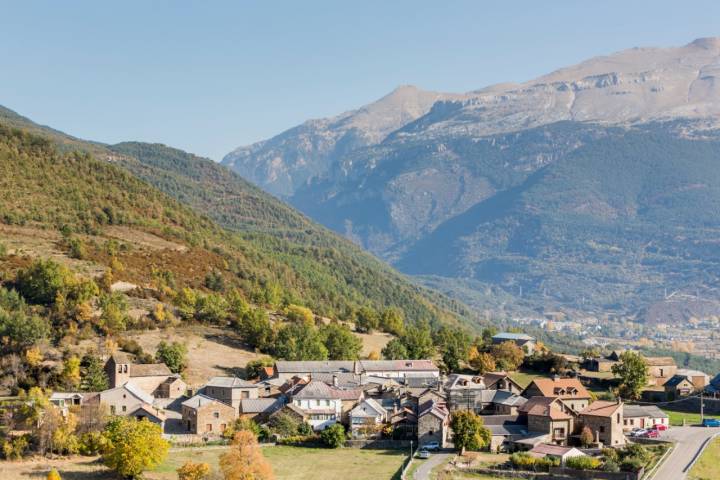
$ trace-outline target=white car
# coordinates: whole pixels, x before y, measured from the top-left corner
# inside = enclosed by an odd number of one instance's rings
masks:
[[[427,450],[423,449],[418,452],[418,457],[422,459],[426,459],[430,457],[431,455],[431,453]]]
[[[633,437],[642,437],[646,435],[648,431],[645,429],[639,428],[635,428],[630,432],[630,436]]]

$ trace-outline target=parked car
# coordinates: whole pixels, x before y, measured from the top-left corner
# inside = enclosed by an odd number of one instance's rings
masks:
[[[427,450],[425,449],[423,449],[418,452],[418,457],[422,459],[426,459],[430,457],[431,453]]]
[[[655,438],[659,437],[659,432],[658,430],[650,429],[651,430],[647,430],[641,435],[639,436],[646,438]]]
[[[635,428],[630,432],[630,436],[633,437],[640,437],[644,436],[647,432],[647,430],[640,428]]]
[[[651,429],[659,431],[664,431],[668,430],[668,426],[663,424],[654,424],[651,428]]]
[[[704,427],[720,427],[720,420],[716,419],[709,418],[705,418],[702,423],[703,428]]]
[[[440,449],[440,447],[439,442],[435,441],[431,442],[429,442],[421,446],[421,450],[436,451]]]

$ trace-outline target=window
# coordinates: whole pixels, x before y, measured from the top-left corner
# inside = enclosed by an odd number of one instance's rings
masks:
[[[127,411],[127,406],[125,405],[122,406],[122,411],[125,412]]]
[[[606,432],[605,431],[605,427],[604,426],[600,426],[599,428],[599,432],[602,433]]]
[[[660,374],[659,376],[662,377],[664,377],[664,369],[660,368],[662,369],[659,370]]]
[[[330,406],[330,400],[325,400],[325,402],[326,406]]]
[[[213,428],[212,424],[206,424],[206,432],[212,432]]]
[[[114,415],[116,411],[116,407],[113,405],[111,405],[110,408],[110,413]]]
[[[616,421],[617,424],[620,424],[621,422],[621,415],[618,413],[616,416],[617,420]]]
[[[249,391],[242,391],[241,394],[241,398],[245,399],[249,398]]]
[[[221,417],[220,416],[219,412],[213,412],[213,417],[217,419],[217,418]]]
[[[226,429],[227,425],[224,423],[220,425],[220,430],[223,431]]]

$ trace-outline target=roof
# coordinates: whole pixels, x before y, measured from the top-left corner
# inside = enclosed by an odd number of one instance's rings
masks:
[[[709,375],[703,372],[698,370],[686,369],[678,369],[676,373],[676,374],[681,375],[688,377],[704,377],[708,383],[710,379]]]
[[[279,399],[273,398],[259,398],[257,399],[242,399],[240,403],[240,411],[243,413],[264,413],[269,414],[281,409],[285,406],[285,402],[283,398]]]
[[[622,407],[622,402],[613,402],[607,401],[597,400],[580,412],[581,415],[589,416],[608,417],[612,416],[618,409]]]
[[[375,400],[370,398],[364,400],[354,408],[350,412],[350,416],[355,417],[370,417],[374,418],[379,416],[383,416],[387,413],[385,409]]]
[[[449,390],[470,389],[486,389],[486,386],[481,376],[474,375],[452,374],[447,377],[445,385],[445,389]]]
[[[430,359],[420,359],[418,360],[363,360],[359,362],[362,371],[420,371],[425,372],[430,371],[435,372],[439,372],[439,368]]]
[[[574,447],[571,447],[556,445],[542,443],[534,446],[530,451],[532,453],[544,455],[548,455],[557,456],[561,457],[573,451],[576,451],[583,455],[586,455]]]
[[[543,396],[550,397],[558,397],[562,399],[587,398],[591,398],[590,394],[577,378],[535,378],[528,387],[535,385],[539,389]]]
[[[511,378],[507,373],[503,371],[497,372],[490,372],[486,373],[483,377],[483,381],[488,388],[490,388],[500,380],[505,380],[511,382],[519,388],[517,389],[521,389],[520,385]]]
[[[493,336],[492,339],[495,340],[508,341],[506,340],[517,341],[534,341],[535,338],[526,334],[522,333],[502,332]]]
[[[129,412],[129,415],[133,415],[140,410],[142,410],[161,421],[165,421],[167,417],[165,413],[155,408],[151,405],[147,404],[141,404],[134,409]]]
[[[197,409],[205,406],[215,404],[224,406],[232,409],[232,407],[226,404],[202,394],[197,394],[192,397],[186,401],[182,402],[182,405],[193,409]]]
[[[145,403],[150,404],[154,404],[154,397],[143,390],[139,387],[130,381],[119,388],[124,388],[132,394],[141,400]]]
[[[274,374],[274,367],[272,366],[264,366],[266,367],[262,367],[262,372],[263,370],[265,376],[270,377],[272,377]]]
[[[294,394],[294,398],[299,399],[336,399],[343,398],[340,393],[338,395],[339,390],[329,386],[325,383],[320,381],[311,381],[302,387],[298,392]]]
[[[527,426],[523,424],[511,423],[505,423],[501,424],[485,425],[486,429],[490,430],[492,436],[524,435],[528,434]]]
[[[160,376],[169,376],[173,374],[164,363],[157,363],[155,364],[133,364],[130,368],[130,377]]]
[[[355,361],[277,361],[275,364],[275,370],[280,374],[309,373],[323,373],[348,372],[354,372],[355,365]]]
[[[513,442],[517,443],[534,446],[544,442],[548,440],[549,434],[547,433],[539,433],[533,432],[535,433],[530,433],[526,436]]]
[[[675,360],[671,357],[644,357],[645,361],[648,366],[676,366]]]
[[[636,418],[640,417],[661,418],[669,418],[668,415],[655,405],[632,405],[626,404],[623,410],[623,414],[625,418]]]
[[[248,382],[237,377],[223,376],[212,377],[207,383],[206,386],[216,387],[231,388],[259,388],[256,384]]]
[[[684,375],[678,375],[676,374],[667,381],[663,386],[664,387],[675,387],[679,385],[684,381],[686,381],[692,384],[691,380],[687,377]]]
[[[333,385],[336,380],[338,385],[339,386],[347,387],[350,386],[359,386],[361,383],[361,375],[350,372],[340,372],[336,373],[317,373],[313,375],[313,380],[322,381],[329,385]]]
[[[171,384],[177,381],[180,381],[184,383],[180,375],[176,374],[170,376],[163,381],[163,384]]]
[[[54,400],[69,399],[78,398],[82,399],[83,398],[83,394],[82,393],[74,392],[53,392],[50,397],[50,400]]]
[[[433,400],[429,400],[419,407],[418,410],[419,411],[418,418],[426,415],[431,414],[443,420],[447,419],[449,413],[444,403],[437,402]]]
[[[132,358],[128,353],[120,351],[118,351],[111,354],[110,357],[116,364],[128,364],[132,363]]]
[[[350,400],[357,401],[363,396],[364,392],[362,389],[332,389],[336,399],[337,398],[344,400]]]
[[[548,417],[554,420],[566,420],[572,418],[571,416],[564,412],[559,408],[553,406],[557,401],[557,397],[547,397],[535,396],[531,398],[517,410],[528,415]]]

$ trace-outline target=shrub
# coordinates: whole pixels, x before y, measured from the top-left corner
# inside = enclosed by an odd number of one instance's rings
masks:
[[[52,468],[48,473],[46,479],[47,480],[62,480],[60,475],[56,469]]]
[[[597,458],[586,456],[579,456],[577,457],[572,457],[567,459],[565,464],[568,468],[572,468],[582,470],[596,470],[601,468],[602,464],[601,460]]]
[[[344,427],[340,424],[334,424],[321,432],[320,437],[324,445],[331,448],[337,448],[345,445],[347,436]]]
[[[276,442],[278,445],[297,446],[306,446],[316,444],[320,441],[320,436],[312,434],[314,435],[296,435],[280,438],[278,438]]]
[[[607,459],[604,464],[602,468],[603,471],[610,472],[618,472],[620,471],[620,467],[617,462],[611,459]]]
[[[7,254],[7,248],[5,244],[1,242],[0,243],[0,259],[3,259]]]
[[[67,241],[68,251],[68,255],[72,258],[81,260],[85,258],[87,254],[86,249],[84,242],[80,239],[76,237],[72,237]]]
[[[603,448],[601,452],[603,457],[607,459],[608,460],[617,461],[619,457],[618,451],[616,449],[612,448]]]
[[[83,455],[90,456],[96,455],[102,452],[108,442],[106,438],[101,432],[93,431],[84,433],[80,438],[79,449],[79,453]]]

